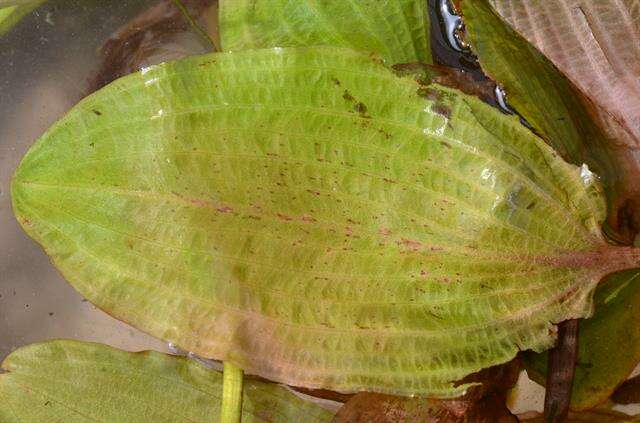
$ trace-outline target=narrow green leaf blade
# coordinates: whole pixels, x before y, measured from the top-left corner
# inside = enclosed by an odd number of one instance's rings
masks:
[[[5,359],[1,367],[8,373],[0,374],[0,421],[7,423],[18,422],[96,422],[211,422],[218,421],[222,396],[222,373],[206,368],[192,360],[150,351],[135,353],[118,350],[105,345],[74,341],[56,340],[20,348]],[[312,403],[304,401],[284,388],[275,384],[257,381],[246,378],[242,414],[243,422],[328,422],[332,420],[332,413]]]
[[[220,5],[220,26],[222,47],[226,51],[232,51],[257,48],[327,45],[357,49],[378,54],[390,64],[417,62],[431,63],[429,36],[429,19],[427,2],[419,0],[349,0],[333,1],[297,0],[221,0]]]
[[[638,264],[638,252],[606,246],[599,229],[605,210],[598,182],[585,170],[567,164],[520,123],[472,97],[436,85],[425,87],[409,78],[400,79],[368,54],[332,48],[302,48],[207,55],[150,68],[119,80],[86,99],[49,130],[27,154],[15,175],[12,192],[15,213],[27,232],[42,245],[68,280],[87,298],[121,320],[200,355],[233,362],[248,372],[293,385],[348,391],[366,390],[400,394],[459,395],[467,386],[452,383],[483,368],[510,360],[519,350],[548,348],[554,340],[552,323],[591,314],[591,293],[604,273]]]

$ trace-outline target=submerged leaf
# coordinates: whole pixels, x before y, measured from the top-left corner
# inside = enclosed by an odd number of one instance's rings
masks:
[[[329,1],[305,0],[220,0],[220,26],[222,47],[226,51],[232,51],[256,48],[326,45],[350,48],[377,53],[390,64],[415,62],[432,63],[429,42],[429,19],[427,2],[422,0],[351,0]]]
[[[600,104],[634,133],[636,139],[640,138],[640,78],[638,72],[640,65],[640,1],[634,0],[491,0],[495,10],[521,34],[545,55],[596,103]]]
[[[145,66],[183,57],[197,53],[204,53],[212,51],[210,43],[206,43],[194,28],[191,19],[196,19],[200,17],[211,7],[215,7],[216,0],[181,0],[182,10],[171,0],[163,0],[152,7],[144,10],[112,34],[100,48],[101,62],[95,75],[89,83],[89,92],[92,92],[120,77],[136,71]],[[210,38],[215,39],[215,34]]]
[[[640,0],[491,0],[497,11],[516,29],[552,61],[578,87],[598,106],[598,119],[617,141],[618,154],[632,158],[635,190],[628,200],[626,211],[636,221],[628,222],[636,233],[640,230],[640,195],[637,180],[640,170]]]
[[[609,224],[627,243],[631,243],[635,230],[635,224],[629,216],[639,211],[629,210],[629,203],[640,199],[640,168],[638,160],[628,148],[618,148],[619,141],[610,138],[594,123],[593,118],[597,112],[594,107],[543,55],[504,22],[491,7],[488,0],[463,0],[462,7],[469,42],[485,72],[506,89],[509,103],[567,160],[578,165],[585,163],[603,179],[609,201]]]
[[[582,410],[594,407],[607,399],[621,382],[625,380],[640,360],[640,307],[640,280],[637,270],[611,275],[595,292],[595,312],[592,318],[580,322],[578,357],[571,398],[571,409]],[[529,373],[535,380],[544,384],[544,376],[547,365],[547,355],[530,354],[526,356]]]
[[[34,0],[12,1],[7,0],[3,1],[0,1],[0,37],[11,29],[24,17],[34,9],[44,2],[46,0]]]
[[[88,299],[116,317],[197,354],[232,362],[251,373],[293,385],[349,392],[358,390],[451,397],[466,391],[468,384],[453,385],[466,375],[513,358],[519,350],[548,348],[554,341],[554,322],[591,315],[591,293],[604,274],[639,263],[637,250],[607,246],[599,230],[605,211],[597,180],[566,162],[517,121],[474,98],[437,85],[426,87],[408,78],[400,78],[367,54],[333,48],[301,48],[213,54],[149,68],[118,80],[82,101],[44,135],[28,153],[15,174],[12,189],[14,211],[26,231],[43,246],[67,279]]]
[[[68,422],[102,421],[109,422],[207,422],[218,421],[222,392],[222,373],[208,369],[189,359],[148,351],[136,353],[122,351],[104,345],[74,341],[56,340],[24,347],[10,354],[1,365],[6,374],[0,374],[0,421],[5,423],[30,421],[37,422],[63,421]],[[332,420],[332,413],[312,403],[304,401],[283,387],[246,378],[243,393],[243,422],[328,422]]]

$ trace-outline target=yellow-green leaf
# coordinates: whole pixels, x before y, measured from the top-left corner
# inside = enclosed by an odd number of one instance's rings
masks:
[[[326,45],[350,48],[377,53],[390,64],[415,62],[432,63],[429,36],[429,19],[427,2],[420,0],[351,0],[329,1],[307,0],[220,0],[220,26],[222,47],[226,51],[232,51],[256,48]]]
[[[293,385],[326,388],[344,392],[361,390],[446,397],[458,395],[468,387],[454,382],[479,369],[511,360],[520,349],[544,350],[554,343],[554,322],[591,315],[593,289],[605,273],[638,264],[638,251],[607,246],[599,233],[605,210],[598,182],[587,170],[564,163],[556,153],[511,116],[506,116],[472,96],[435,85],[426,87],[409,78],[399,78],[371,55],[332,47],[259,50],[207,55],[149,68],[118,80],[82,101],[38,141],[18,167],[12,186],[14,212],[27,232],[43,246],[66,278],[87,298],[119,319],[200,355],[232,362],[248,372]]]
[[[6,373],[0,375],[0,419],[3,423],[48,422],[214,422],[218,421],[222,394],[222,374],[204,367],[193,360],[149,351],[133,353],[98,344],[74,341],[56,340],[24,347],[10,354],[1,365]],[[242,422],[328,422],[332,420],[332,413],[310,402],[305,401],[280,385],[244,378]]]

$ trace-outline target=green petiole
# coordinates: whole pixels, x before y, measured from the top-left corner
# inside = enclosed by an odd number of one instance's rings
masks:
[[[223,423],[241,423],[242,407],[243,383],[243,370],[240,368],[226,361],[223,368],[223,390],[220,421]]]

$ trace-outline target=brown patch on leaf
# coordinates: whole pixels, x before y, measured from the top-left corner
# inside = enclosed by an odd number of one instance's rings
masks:
[[[495,83],[487,78],[482,78],[478,79],[478,74],[475,72],[469,72],[463,69],[432,65],[428,68],[436,72],[436,76],[432,77],[432,81],[445,86],[457,89],[467,94],[479,97],[483,101],[491,104],[495,104],[495,97],[494,93]],[[441,99],[431,99],[438,102]]]
[[[418,241],[404,238],[400,238],[402,239],[396,243],[407,248],[412,251],[416,251],[422,248],[423,244]]]
[[[369,119],[371,118],[371,116],[367,114],[367,108],[365,104],[361,102],[359,102],[355,104],[354,109],[361,117]]]
[[[348,90],[344,90],[343,95],[342,97],[347,101],[354,102],[356,101],[354,97],[352,96]]]
[[[437,114],[442,116],[447,119],[450,119],[451,117],[452,112],[450,107],[441,103],[435,103],[431,108],[432,111]]]
[[[387,236],[391,235],[391,233],[390,229],[386,228],[380,228],[379,233],[381,235],[386,237]]]
[[[293,217],[279,213],[276,214],[276,215],[278,219],[286,221],[293,221],[294,219]]]

